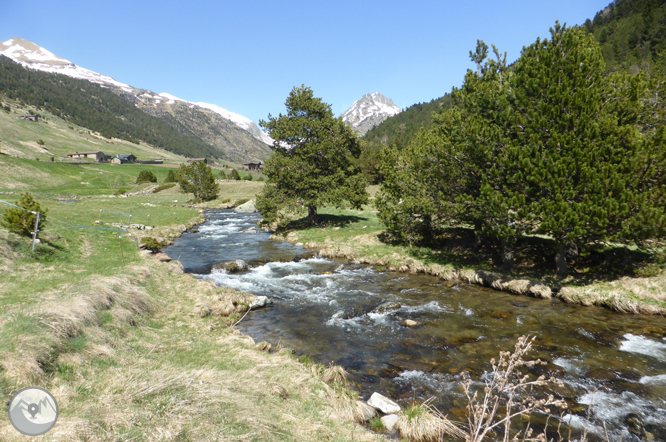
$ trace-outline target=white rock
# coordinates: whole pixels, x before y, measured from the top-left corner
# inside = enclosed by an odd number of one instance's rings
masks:
[[[400,324],[407,327],[414,327],[420,325],[417,321],[406,319]]]
[[[234,211],[236,213],[254,213],[256,212],[255,201],[251,200],[235,208]]]
[[[384,427],[390,432],[394,431],[395,425],[399,419],[399,416],[394,414],[391,414],[384,416],[380,419]]]
[[[376,392],[374,392],[371,397],[367,402],[371,406],[385,414],[398,413],[401,409],[399,405],[393,401],[386,397]]]
[[[256,296],[254,301],[250,304],[250,308],[253,309],[261,308],[266,306],[267,305],[272,303],[272,301],[266,296]]]

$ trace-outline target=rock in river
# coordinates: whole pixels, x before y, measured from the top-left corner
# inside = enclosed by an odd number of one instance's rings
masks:
[[[254,200],[250,200],[250,201],[240,205],[234,209],[234,212],[239,213],[254,213],[257,211],[255,206],[255,202]]]
[[[384,314],[387,313],[393,312],[398,310],[401,308],[401,304],[398,303],[393,301],[389,301],[381,304],[374,309],[373,308],[372,313]]]
[[[217,269],[222,269],[230,273],[236,273],[243,272],[249,270],[249,266],[245,261],[238,259],[238,260],[226,262],[222,264],[217,265],[212,268]]]

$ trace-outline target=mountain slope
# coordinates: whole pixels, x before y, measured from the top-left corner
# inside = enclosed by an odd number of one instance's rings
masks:
[[[429,125],[432,118],[432,114],[441,110],[450,108],[452,104],[450,94],[432,100],[428,103],[418,103],[411,106],[404,111],[387,119],[366,133],[363,139],[375,143],[379,142],[385,145],[396,145],[400,148],[404,148],[416,135],[421,128]]]
[[[646,63],[653,62],[658,58],[658,54],[666,50],[666,0],[619,0],[610,4],[596,15],[593,20],[587,20],[584,25],[587,31],[592,33],[601,47],[608,70],[613,71],[628,69],[634,73],[645,68]]]
[[[131,103],[98,84],[57,74],[53,74],[26,69],[4,56],[0,56],[0,94],[9,99],[18,100],[39,109],[44,109],[56,116],[98,133],[107,138],[117,138],[134,142],[143,141],[172,152],[188,156],[221,156],[217,151],[190,132],[186,127],[174,120],[169,122],[164,121],[143,112]]]
[[[161,120],[177,132],[186,137],[197,139],[196,144],[208,145],[208,148],[187,149],[195,156],[214,156],[237,162],[242,162],[266,158],[271,152],[269,145],[273,141],[265,134],[249,119],[216,106],[205,103],[190,103],[167,94],[157,94],[148,90],[140,89],[118,82],[112,78],[77,66],[69,61],[61,58],[35,44],[19,38],[14,38],[0,44],[0,53],[9,57],[30,70],[61,74],[74,78],[91,82],[97,87],[109,90],[145,113]],[[182,150],[174,150],[163,143],[158,145],[172,151],[188,155]],[[133,137],[151,142],[145,135],[137,135]],[[97,126],[89,128],[99,132]],[[76,124],[84,124],[79,119]],[[37,107],[42,104],[34,103]],[[59,114],[50,109],[55,115]]]
[[[365,95],[360,99],[354,102],[352,106],[341,115],[342,120],[351,126],[356,133],[360,136],[365,135],[368,131],[388,118],[400,113],[401,109],[394,104],[392,100],[387,98],[379,93]]]

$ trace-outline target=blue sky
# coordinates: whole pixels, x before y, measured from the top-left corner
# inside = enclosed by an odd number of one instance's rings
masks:
[[[339,115],[366,93],[381,92],[402,108],[439,97],[461,84],[466,69],[473,67],[468,55],[478,39],[493,43],[513,61],[519,57],[521,48],[546,35],[557,19],[570,25],[581,24],[609,4],[610,0],[508,1],[315,1],[221,1],[127,0],[99,1],[0,0],[0,41],[18,37],[31,41],[80,66],[112,77],[121,82],[160,93],[166,92],[188,101],[212,103],[256,121],[284,111],[284,102],[292,87],[306,84]]]

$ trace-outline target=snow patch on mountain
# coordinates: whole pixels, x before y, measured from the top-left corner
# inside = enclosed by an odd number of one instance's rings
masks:
[[[400,108],[394,104],[392,100],[387,98],[380,93],[365,94],[361,99],[354,102],[350,108],[341,115],[343,121],[350,125],[361,137],[373,127],[390,117],[402,112]]]
[[[17,37],[0,43],[0,54],[4,55],[25,67],[35,70],[66,75],[70,77],[86,80],[106,87],[110,86],[118,88],[124,92],[133,94],[138,99],[144,103],[148,100],[153,100],[156,107],[166,99],[165,105],[171,105],[178,101],[190,104],[190,109],[196,106],[213,111],[248,132],[257,139],[266,144],[272,145],[273,141],[269,136],[259,129],[253,121],[241,115],[232,112],[215,105],[206,103],[191,103],[166,93],[156,94],[150,91],[140,90],[111,78],[78,66],[67,60],[59,57],[45,49],[31,42]]]
[[[269,136],[259,129],[253,121],[241,115],[237,114],[215,105],[201,102],[195,103],[195,105],[215,112],[222,116],[222,117],[231,121],[238,126],[244,129],[258,139],[266,144],[272,145],[273,141]]]

